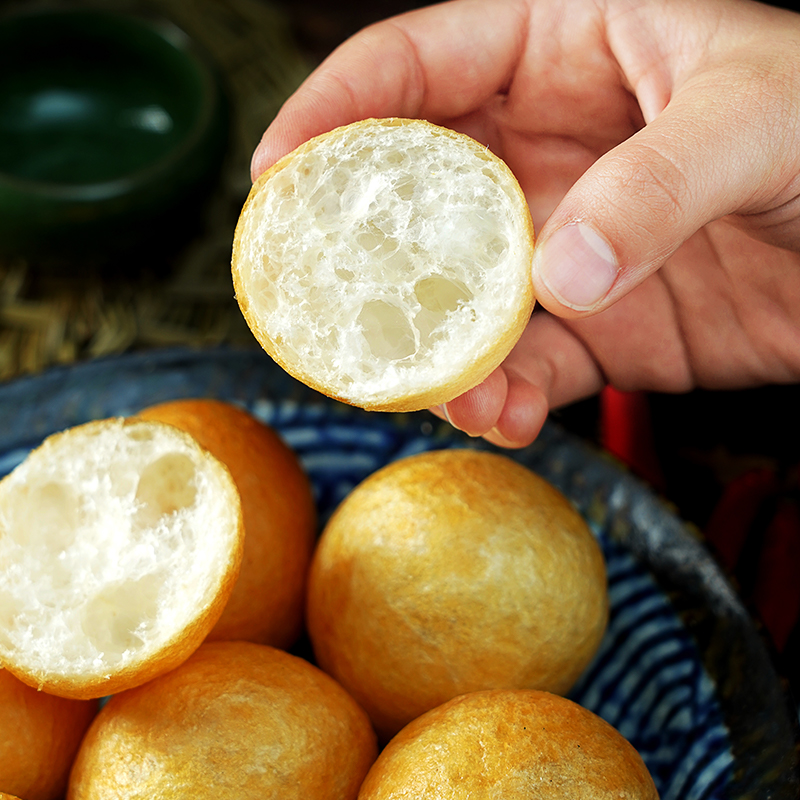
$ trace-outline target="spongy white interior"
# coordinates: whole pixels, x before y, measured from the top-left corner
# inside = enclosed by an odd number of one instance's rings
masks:
[[[170,427],[153,423],[125,425],[119,419],[99,427],[90,426],[77,435],[49,440],[0,483],[0,659],[8,657],[37,674],[77,675],[116,670],[157,650],[208,604],[230,559],[230,541],[236,530],[235,505],[230,504],[230,488],[193,443]]]
[[[509,299],[519,295],[520,282],[528,279],[526,218],[520,195],[510,188],[508,175],[501,176],[496,159],[487,152],[453,137],[431,134],[429,128],[393,125],[389,120],[364,128],[356,127],[297,156],[269,179],[243,218],[240,276],[264,331],[278,344],[287,363],[338,388],[341,397],[385,396],[401,388],[430,385],[432,374],[445,382],[488,348],[507,323]]]

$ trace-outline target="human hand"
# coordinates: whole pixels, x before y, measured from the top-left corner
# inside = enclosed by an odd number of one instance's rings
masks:
[[[421,117],[466,133],[483,142],[508,163],[526,193],[538,234],[532,273],[539,309],[508,359],[483,383],[435,411],[465,431],[507,446],[525,446],[537,436],[549,410],[596,393],[608,382],[622,390],[686,391],[694,387],[730,388],[800,380],[800,15],[743,0],[454,0],[381,22],[362,31],[337,49],[288,101],[265,134],[253,157],[253,177],[304,140],[338,125],[373,116]]]

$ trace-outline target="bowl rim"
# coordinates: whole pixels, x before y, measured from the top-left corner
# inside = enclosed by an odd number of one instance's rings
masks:
[[[150,184],[197,146],[209,129],[214,127],[215,115],[224,109],[225,101],[221,77],[210,57],[196,41],[180,26],[166,17],[144,11],[109,9],[92,6],[40,6],[28,5],[0,11],[0,25],[10,20],[24,17],[48,19],[69,16],[82,16],[107,19],[126,27],[150,32],[169,46],[195,68],[201,87],[197,118],[185,136],[170,150],[152,162],[125,175],[107,180],[72,184],[43,179],[25,178],[0,170],[0,189],[5,187],[19,194],[66,201],[89,203],[106,201],[129,194],[139,188]]]

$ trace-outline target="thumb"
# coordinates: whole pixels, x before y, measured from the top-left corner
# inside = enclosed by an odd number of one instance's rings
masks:
[[[782,163],[787,173],[794,157],[776,152],[776,143],[787,139],[784,126],[798,124],[782,115],[766,124],[763,103],[755,96],[752,85],[720,97],[719,87],[710,91],[719,77],[708,76],[691,90],[674,97],[666,109],[647,126],[597,160],[570,189],[541,230],[534,254],[532,276],[538,300],[550,311],[562,317],[576,317],[605,310],[659,268],[690,236],[709,222],[736,211],[761,211],[785,201],[778,196],[787,179],[775,165]]]

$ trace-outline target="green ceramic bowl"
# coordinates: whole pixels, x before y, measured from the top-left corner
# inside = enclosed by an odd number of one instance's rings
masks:
[[[120,256],[177,234],[200,207],[217,180],[227,144],[228,112],[224,91],[213,65],[183,32],[168,22],[91,9],[18,12],[0,17],[0,254],[30,257]]]

